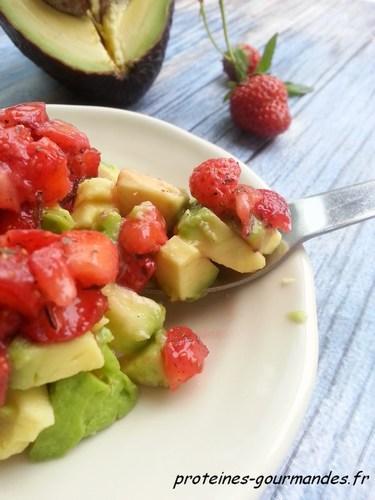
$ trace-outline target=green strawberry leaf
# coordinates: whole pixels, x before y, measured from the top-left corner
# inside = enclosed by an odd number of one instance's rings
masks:
[[[247,74],[249,63],[249,62],[248,58],[244,52],[241,48],[236,48],[233,50],[233,54],[235,61],[235,69],[236,73],[237,81],[241,82],[247,78]]]
[[[278,33],[276,33],[267,43],[264,50],[262,57],[256,69],[256,73],[266,73],[270,68],[271,67],[274,54],[276,47],[278,35]]]
[[[231,89],[224,95],[223,100],[224,103],[228,101],[229,100],[232,93],[234,89],[234,87]]]
[[[301,84],[294,83],[289,81],[284,82],[284,83],[287,89],[289,97],[296,96],[302,96],[313,91],[313,87],[308,86]]]
[[[231,81],[231,80],[227,82],[226,85],[228,89],[232,90],[237,86],[237,82],[233,81]]]

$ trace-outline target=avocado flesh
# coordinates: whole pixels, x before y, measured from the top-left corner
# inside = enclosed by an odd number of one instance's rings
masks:
[[[122,370],[134,383],[151,387],[168,387],[168,383],[163,364],[162,355],[162,350],[166,341],[166,335],[164,330],[160,330],[142,350],[129,359],[124,357],[120,362]]]
[[[205,207],[196,206],[190,210],[186,210],[179,222],[177,228],[178,235],[183,239],[194,244],[203,255],[215,262],[240,273],[245,273],[254,272],[264,267],[266,263],[264,256],[259,252],[252,249],[249,244],[245,241],[232,229],[211,211]]]
[[[55,417],[55,424],[41,432],[29,452],[29,457],[34,461],[38,461],[61,457],[83,439],[96,433],[111,425],[117,420],[123,417],[134,407],[137,397],[137,388],[125,374],[121,372],[118,360],[108,346],[104,345],[101,347],[105,362],[102,368],[93,372],[80,373],[70,378],[58,381],[49,387],[49,395]]]
[[[207,258],[202,255],[195,245],[185,241],[178,236],[175,235],[162,246],[156,257],[156,279],[160,287],[169,297],[173,301],[192,301],[198,299],[207,293],[207,289],[214,283],[220,270]]]
[[[20,453],[32,442],[36,439],[40,432],[54,424],[54,416],[53,409],[49,401],[48,394],[46,387],[36,387],[25,391],[11,390],[8,395],[7,405],[0,409],[0,460],[4,460],[13,455]]]
[[[101,33],[108,50],[116,64],[120,67],[141,59],[159,40],[161,31],[160,27],[165,25],[167,21],[171,2],[168,0],[122,0],[116,1],[110,3],[102,20]],[[126,33],[126,37],[121,35]]]
[[[116,66],[108,54],[92,21],[88,16],[75,17],[61,12],[50,6],[42,0],[0,0],[0,12],[14,28],[46,55],[74,69],[88,73],[92,72],[112,74],[117,72]]]

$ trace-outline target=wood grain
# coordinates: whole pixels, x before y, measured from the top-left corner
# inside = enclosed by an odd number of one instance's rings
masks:
[[[179,0],[164,69],[152,89],[133,109],[171,122],[222,146],[248,164],[270,184],[291,199],[375,177],[375,42],[375,2],[354,0],[278,0],[228,1],[228,15],[233,38],[261,47],[275,31],[281,34],[273,69],[281,77],[315,86],[315,93],[300,99],[291,99],[294,122],[289,132],[274,141],[261,141],[248,137],[233,127],[222,99],[225,83],[217,54],[208,43],[197,14],[197,0]],[[315,273],[320,335],[320,354],[318,378],[309,409],[300,432],[279,474],[324,474],[332,470],[338,474],[353,474],[359,469],[372,476],[372,480],[361,486],[270,486],[263,495],[265,499],[375,499],[375,258],[375,222],[371,222],[326,236],[307,245]],[[2,58],[0,86],[0,105],[6,105],[23,100],[42,99],[48,102],[76,103],[78,99],[24,58],[0,31],[0,51]],[[210,0],[208,6],[213,33],[220,37],[219,14],[216,1]]]

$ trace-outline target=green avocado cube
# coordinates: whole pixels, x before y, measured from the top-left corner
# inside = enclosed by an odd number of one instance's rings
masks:
[[[253,250],[258,251],[264,255],[269,255],[273,253],[280,244],[282,237],[280,232],[276,229],[270,227],[266,227],[260,220],[254,218],[252,225],[251,230],[246,240],[249,243]],[[240,229],[237,225],[237,231],[240,231]]]
[[[65,231],[68,231],[74,228],[75,223],[69,211],[64,209],[58,205],[54,207],[46,208],[43,212],[41,222],[42,229],[50,231],[56,233],[61,233]]]
[[[120,172],[120,170],[117,166],[113,165],[103,162],[101,162],[99,166],[98,175],[100,178],[104,178],[113,181],[114,183],[117,182],[118,177]]]
[[[88,371],[102,367],[104,363],[103,355],[96,340],[91,332],[88,332],[84,335],[66,342],[47,345],[32,343],[22,337],[17,337],[9,344],[8,353],[12,369],[11,371],[10,388],[24,390],[33,387],[40,386],[65,378],[71,377],[79,372]]]
[[[208,258],[203,256],[197,248],[191,243],[185,241],[178,236],[173,236],[160,250],[156,257],[156,272],[155,277],[161,289],[169,296],[172,301],[179,301],[196,300],[203,296],[206,292],[208,287],[214,283],[218,275],[219,270]]]
[[[189,198],[186,192],[160,179],[127,169],[123,169],[120,173],[115,188],[117,201],[121,214],[126,216],[134,207],[146,201],[150,202],[158,208],[165,219],[169,228],[173,227],[180,215],[189,203]]]
[[[178,235],[183,239],[194,244],[203,255],[215,262],[240,273],[247,273],[254,272],[264,267],[266,262],[264,256],[259,252],[253,250],[249,244],[245,241],[231,228],[212,212],[207,208],[199,206],[190,210],[186,210],[178,224],[177,229]]]
[[[75,203],[75,208],[84,203],[103,203],[114,204],[114,182],[105,178],[95,177],[93,178],[87,179],[81,182],[78,187]]]
[[[49,387],[49,395],[55,417],[55,424],[41,432],[29,450],[29,456],[34,461],[40,461],[48,459],[61,457],[83,439],[96,433],[111,425],[117,420],[123,417],[134,407],[137,397],[137,388],[121,370],[117,359],[109,347],[104,345],[102,349],[105,361],[103,368],[94,372],[86,373],[80,373],[72,377],[56,382]]]
[[[95,221],[95,229],[105,234],[113,241],[117,241],[123,219],[117,210],[113,208],[113,210],[103,212],[98,215]]]
[[[108,327],[111,331],[114,337],[110,345],[118,354],[126,355],[130,355],[145,346],[150,339],[156,332],[162,328],[165,318],[165,308],[160,304],[148,298],[139,295],[133,291],[115,284],[108,284],[102,290],[108,299],[108,309],[105,316],[109,319]]]
[[[123,358],[121,362],[121,368],[129,377],[133,382],[142,385],[153,387],[168,387],[168,382],[165,373],[162,360],[162,354],[161,352],[166,340],[166,336],[164,330],[161,330],[156,333],[149,343],[144,348],[129,359]]]

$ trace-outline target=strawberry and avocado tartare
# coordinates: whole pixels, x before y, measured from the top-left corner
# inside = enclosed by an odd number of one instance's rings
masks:
[[[280,245],[282,231],[289,231],[292,225],[286,201],[274,192],[240,184],[240,167],[234,160],[226,158],[208,160],[195,168],[190,179],[191,198],[187,192],[164,181],[132,170],[118,168],[101,162],[100,153],[91,146],[86,135],[70,124],[49,118],[44,103],[27,103],[0,110],[0,460],[24,451],[35,461],[60,457],[86,437],[93,435],[126,415],[136,405],[138,385],[175,389],[202,370],[209,350],[188,326],[164,327],[166,307],[142,294],[149,286],[158,287],[173,301],[198,300],[216,280],[222,266],[240,273],[254,272],[265,266],[267,257]]]

